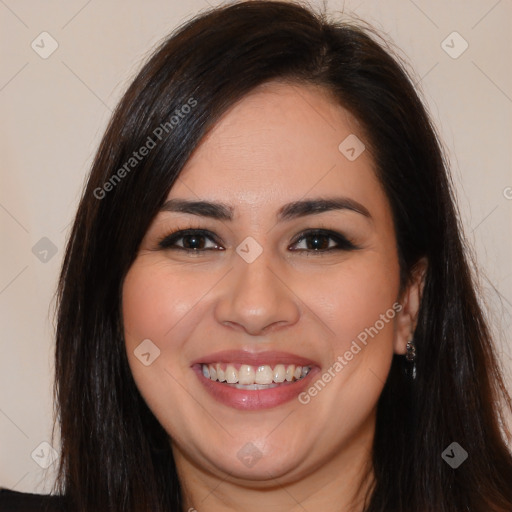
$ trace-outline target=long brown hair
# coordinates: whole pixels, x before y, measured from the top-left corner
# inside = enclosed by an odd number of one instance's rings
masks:
[[[406,71],[370,30],[327,17],[288,2],[248,1],[209,10],[183,25],[158,48],[128,89],[114,113],[98,150],[69,238],[58,289],[58,299],[55,390],[62,451],[57,488],[80,512],[160,512],[181,510],[180,487],[168,437],[139,394],[129,369],[124,343],[120,296],[124,278],[133,261],[143,236],[194,149],[227,108],[263,82],[278,80],[321,86],[357,117],[367,134],[379,177],[391,205],[397,238],[402,287],[406,285],[416,262],[426,256],[428,267],[414,340],[417,353],[416,379],[404,373],[404,357],[396,355],[378,405],[373,454],[374,484],[367,498],[365,512],[511,512],[512,458],[504,440],[505,430],[500,408],[512,409],[487,326],[476,295],[450,181],[437,135]],[[468,459],[455,470],[440,455],[454,441],[467,451]],[[145,157],[129,164],[135,150],[147,144],[150,137],[155,144]],[[170,121],[191,99],[196,102],[177,123]]]

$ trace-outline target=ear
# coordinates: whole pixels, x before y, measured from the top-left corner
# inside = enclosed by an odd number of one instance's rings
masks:
[[[428,265],[428,260],[424,257],[419,260],[412,270],[409,283],[404,291],[398,301],[403,306],[396,316],[394,350],[396,354],[405,354],[407,342],[411,340],[416,327],[418,313],[424,285],[425,276]]]

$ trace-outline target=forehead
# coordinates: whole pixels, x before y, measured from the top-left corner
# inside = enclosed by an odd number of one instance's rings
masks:
[[[360,141],[361,146],[356,148],[359,152],[364,145],[365,136],[356,118],[334,100],[328,91],[318,86],[276,82],[271,82],[258,87],[227,110],[198,146],[180,174],[180,179],[170,191],[169,198],[194,196],[204,199],[221,200],[232,199],[242,206],[246,203],[265,199],[266,203],[285,198],[295,200],[311,193],[315,195],[330,194],[337,192],[359,196],[361,200],[381,191],[373,169],[373,161],[368,151],[364,150],[355,160],[350,160],[339,148],[344,141]]]

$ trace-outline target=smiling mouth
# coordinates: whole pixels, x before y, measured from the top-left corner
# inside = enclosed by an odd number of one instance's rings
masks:
[[[245,390],[263,390],[277,387],[293,383],[306,377],[311,370],[311,366],[303,366],[291,364],[259,365],[258,366],[245,364],[216,363],[204,364],[201,364],[201,370],[204,377],[212,381],[224,384],[227,386]]]
[[[234,409],[249,411],[270,409],[293,401],[311,382],[320,371],[320,366],[316,361],[289,352],[269,350],[258,352],[246,350],[224,350],[201,357],[191,362],[191,368],[197,376],[200,383],[211,397],[217,402]]]

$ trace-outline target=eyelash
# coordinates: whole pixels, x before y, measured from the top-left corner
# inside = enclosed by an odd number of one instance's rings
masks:
[[[307,229],[298,234],[292,245],[295,245],[309,237],[327,237],[336,242],[337,246],[327,248],[318,250],[312,249],[291,249],[294,251],[306,252],[316,254],[321,254],[335,250],[353,251],[360,248],[344,236],[339,233],[330,230],[322,229]],[[158,245],[159,249],[172,250],[179,250],[196,254],[206,251],[215,249],[216,248],[196,249],[191,249],[175,245],[176,242],[187,236],[199,236],[207,238],[219,246],[220,244],[216,236],[210,231],[198,228],[191,228],[183,229],[179,228],[159,240]]]

